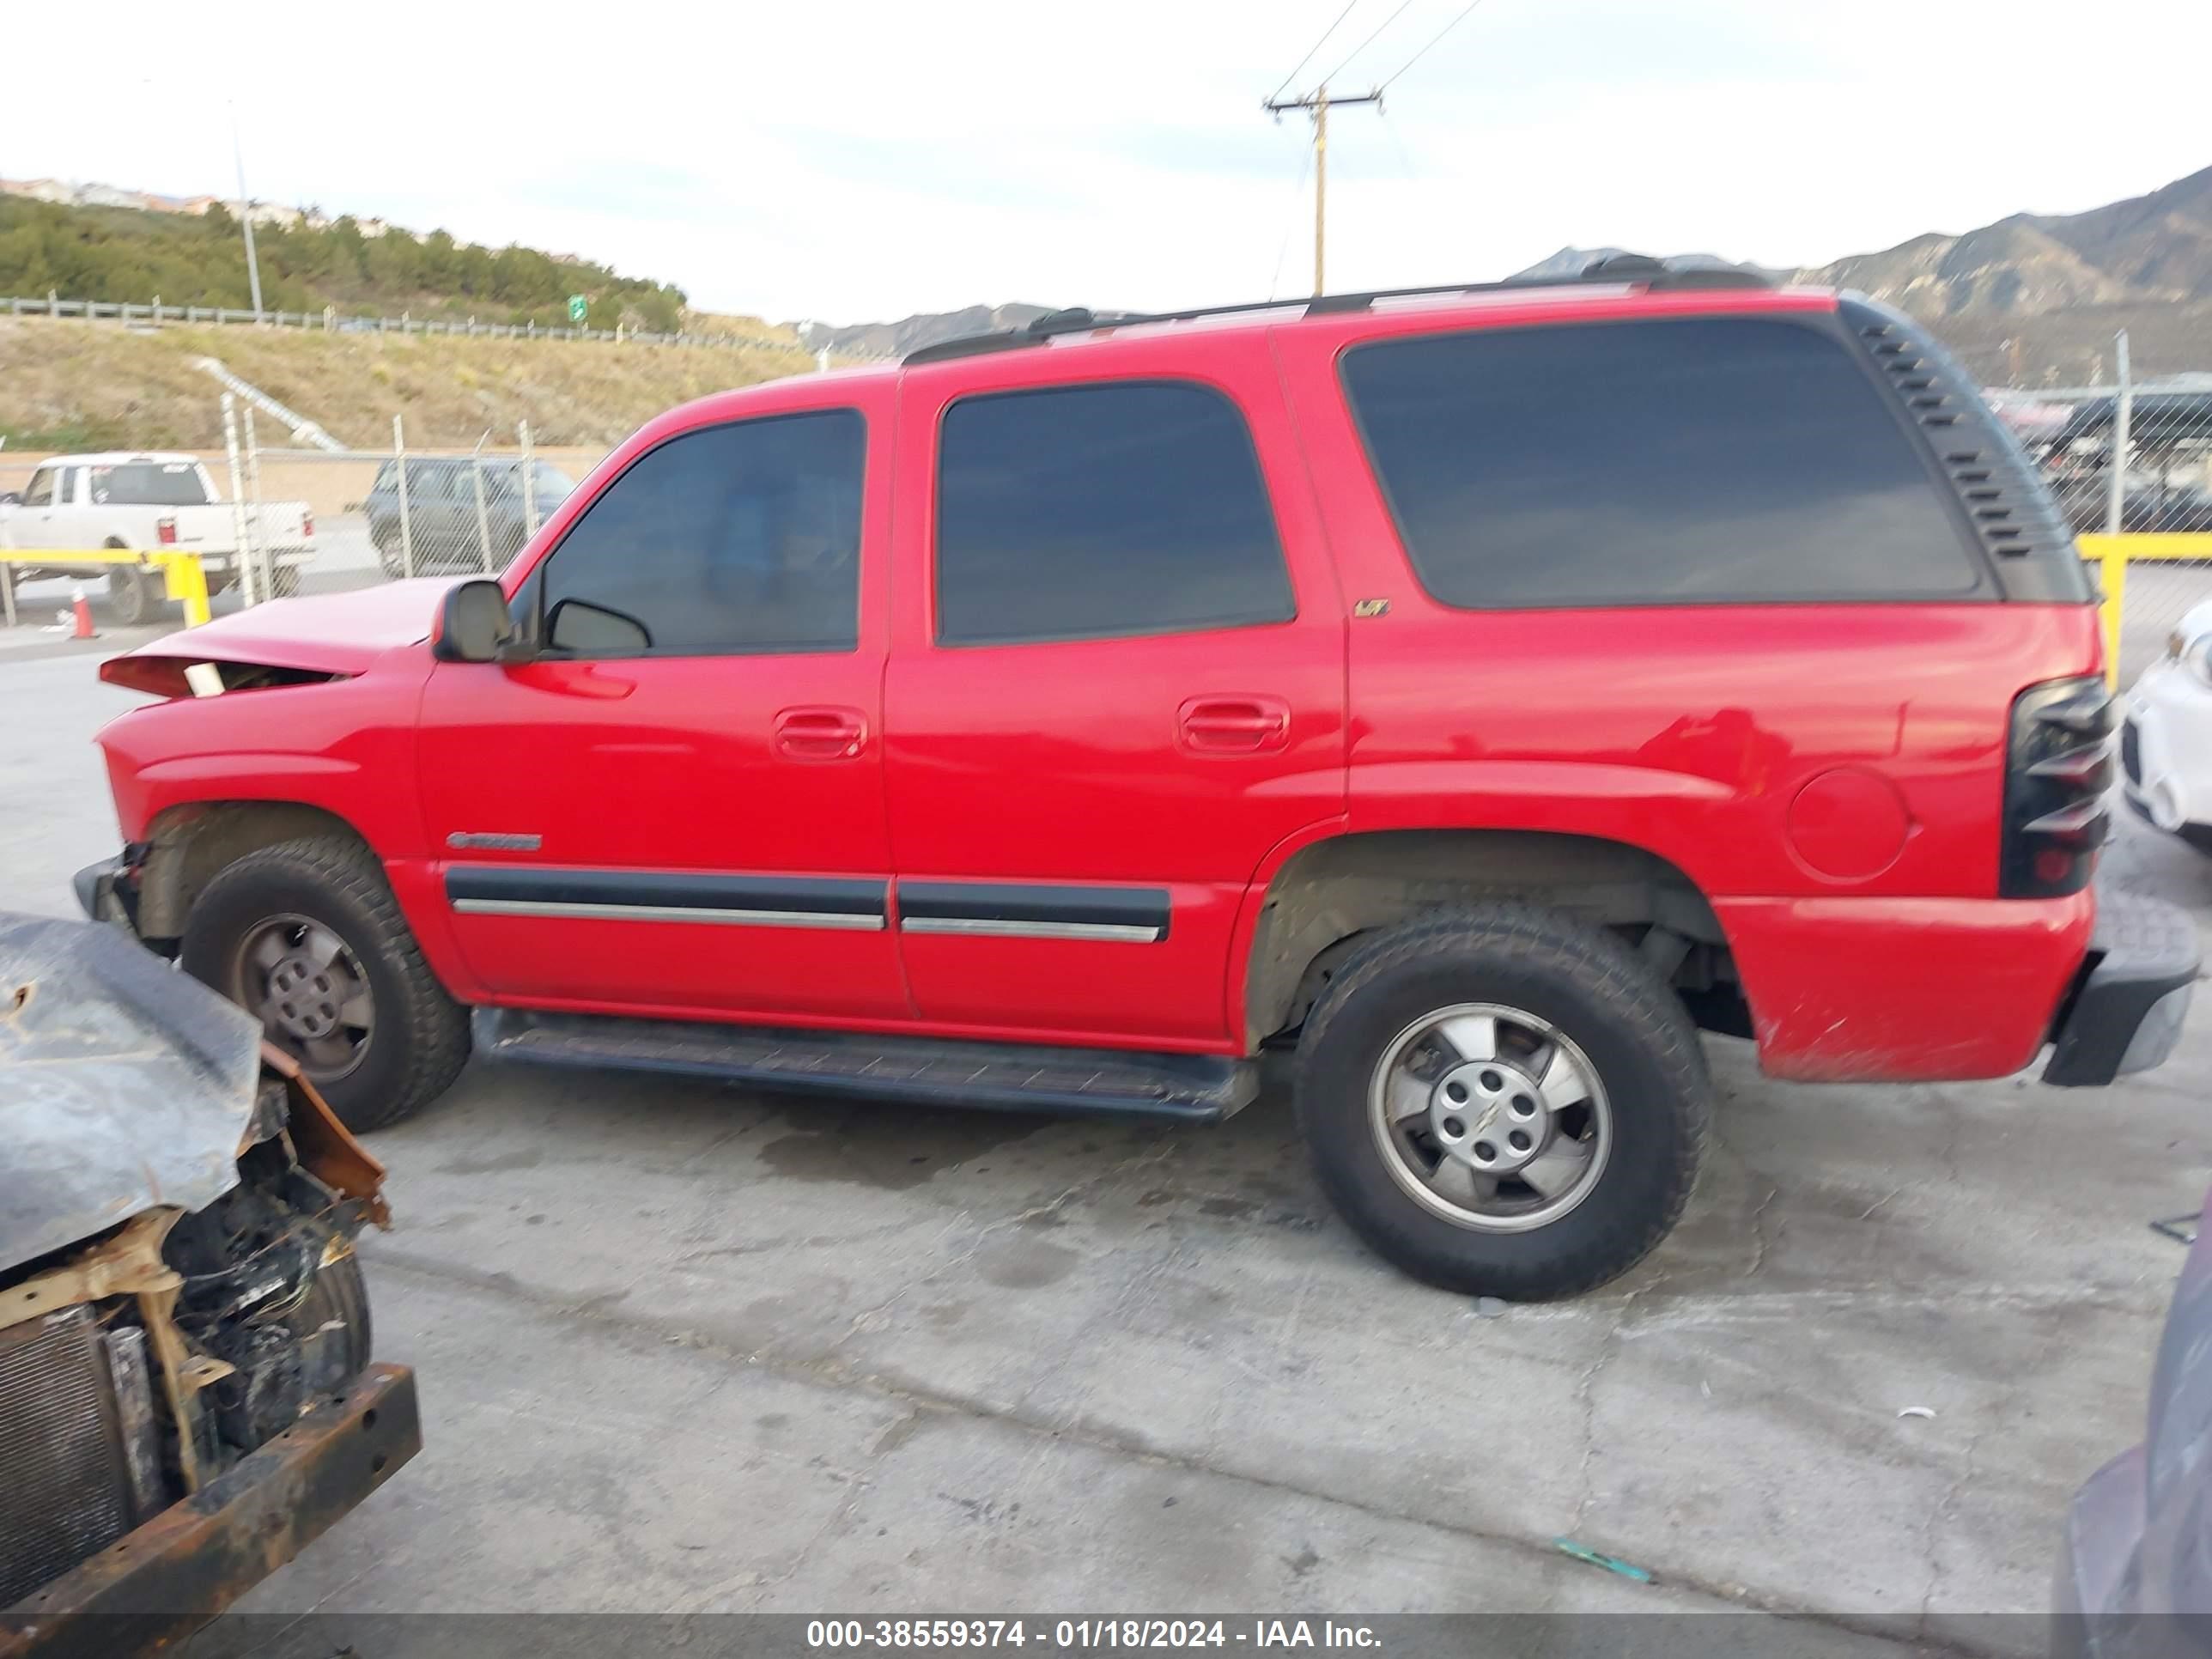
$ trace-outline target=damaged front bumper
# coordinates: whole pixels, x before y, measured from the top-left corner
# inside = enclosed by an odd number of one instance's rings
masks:
[[[140,848],[128,846],[123,853],[82,868],[72,878],[73,889],[82,908],[90,920],[117,924],[135,934],[137,931],[137,896],[136,875]]]
[[[149,1650],[198,1627],[295,1555],[374,1491],[421,1449],[421,1431],[413,1371],[393,1364],[370,1364],[342,1394],[323,1402],[195,1492],[174,1504],[0,1615],[0,1659],[112,1659],[112,1656]]]
[[[2085,970],[2052,1025],[2053,1051],[2042,1080],[2059,1086],[2101,1086],[2123,1075],[2156,1067],[2169,1056],[2179,1037],[2200,962],[2197,929],[2186,914],[2169,903],[2100,887],[2095,925]]]

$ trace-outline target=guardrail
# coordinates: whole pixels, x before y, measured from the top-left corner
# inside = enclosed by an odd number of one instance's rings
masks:
[[[399,317],[342,314],[332,307],[314,312],[262,311],[203,306],[67,300],[49,296],[0,296],[0,305],[9,315],[92,319],[112,319],[127,325],[255,325],[349,332],[471,336],[511,338],[580,340],[663,345],[738,347],[777,345],[783,343],[738,335],[656,331],[623,328],[556,327],[480,322],[473,316],[463,319],[416,319],[404,312]]]
[[[137,550],[104,548],[87,550],[0,550],[0,613],[9,628],[17,623],[15,570],[20,566],[46,570],[59,567],[129,565],[161,568],[164,574],[164,598],[181,602],[186,625],[198,626],[210,620],[210,596],[201,557],[197,554],[171,550]]]

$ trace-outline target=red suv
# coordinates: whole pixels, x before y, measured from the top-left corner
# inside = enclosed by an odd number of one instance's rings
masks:
[[[1213,1120],[1249,1103],[1269,1054],[1287,1057],[1320,1180],[1355,1230],[1407,1272],[1457,1290],[1538,1297],[1597,1285],[1649,1251],[1685,1204],[1711,1108],[1698,1030],[1752,1038],[1770,1075],[1807,1081],[1997,1078],[2052,1049],[2046,1081],[2098,1085],[2165,1058],[2196,973],[2195,934],[2178,912],[2091,891],[2112,763],[2099,618],[2065,521],[1967,378],[1907,319],[1856,299],[1628,262],[1571,283],[1365,295],[1100,323],[1087,313],[691,403],[623,443],[494,581],[420,582],[262,606],[106,663],[105,678],[163,697],[102,732],[126,849],[79,878],[85,902],[253,1009],[356,1127],[412,1113],[451,1084],[472,1046],[521,1060],[672,1070],[912,1100]]]

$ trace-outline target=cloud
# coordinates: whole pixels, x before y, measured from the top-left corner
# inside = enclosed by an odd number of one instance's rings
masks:
[[[1130,0],[1107,10],[981,0],[933,4],[500,7],[394,0],[376,13],[313,8],[277,30],[194,30],[142,0],[115,0],[103,14],[100,118],[84,118],[82,83],[60,76],[11,83],[3,167],[182,192],[233,189],[222,94],[236,97],[254,194],[585,255],[678,284],[711,308],[851,320],[1007,299],[1146,307],[1231,301],[1309,280],[1310,191],[1304,122],[1270,123],[1258,104],[1340,8],[1338,0]],[[2212,60],[2212,8],[2167,0],[2107,0],[2092,16],[2057,0],[1860,0],[1848,10],[1747,0],[1485,0],[1371,110],[1344,109],[1330,131],[1331,284],[1354,287],[1497,276],[1572,242],[1808,263],[2023,210],[2067,211],[2148,189],[2212,161],[2181,68]],[[1418,0],[1342,72],[1339,88],[1361,88],[1395,70],[1458,11],[1462,0]],[[76,50],[70,17],[52,9],[11,22],[10,54],[19,64]],[[1390,12],[1393,0],[1363,0],[1304,76],[1331,71]]]

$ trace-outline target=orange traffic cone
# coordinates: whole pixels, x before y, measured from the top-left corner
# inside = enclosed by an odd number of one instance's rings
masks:
[[[84,591],[80,587],[74,590],[72,595],[73,629],[71,637],[79,641],[100,637],[94,625],[88,604]]]

